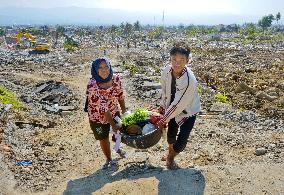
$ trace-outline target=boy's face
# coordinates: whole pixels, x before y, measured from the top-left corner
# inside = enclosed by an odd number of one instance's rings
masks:
[[[183,69],[188,62],[189,60],[187,56],[182,54],[176,53],[178,54],[172,55],[170,56],[171,62],[172,67],[174,72],[178,73],[182,72]]]

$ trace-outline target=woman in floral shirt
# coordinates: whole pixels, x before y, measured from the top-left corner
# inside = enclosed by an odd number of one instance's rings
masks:
[[[114,117],[120,115],[119,106],[121,107],[122,114],[126,112],[125,103],[121,82],[119,76],[113,73],[109,60],[105,58],[97,58],[94,62],[93,60],[91,71],[92,77],[88,82],[86,94],[87,98],[86,102],[85,109],[88,113],[90,125],[96,139],[100,141],[100,145],[103,152],[106,158],[106,162],[103,166],[104,169],[114,164],[113,160],[112,162],[111,154],[109,137],[110,125],[115,133],[119,128],[114,121]]]

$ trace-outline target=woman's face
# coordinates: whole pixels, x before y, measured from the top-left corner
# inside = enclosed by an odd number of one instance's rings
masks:
[[[99,66],[98,72],[99,76],[103,79],[105,79],[109,76],[110,72],[110,70],[108,66],[105,61],[102,61]]]
[[[185,55],[179,54],[177,52],[177,54],[170,56],[171,60],[171,64],[174,72],[178,73],[182,72],[183,69],[188,62],[189,61],[187,57]]]

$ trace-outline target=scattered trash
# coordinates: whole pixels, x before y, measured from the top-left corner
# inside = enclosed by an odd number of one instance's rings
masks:
[[[32,161],[30,160],[22,160],[24,161],[19,161],[15,163],[18,165],[32,165]]]
[[[149,123],[145,125],[142,130],[142,135],[144,135],[151,132],[156,129],[154,125],[150,123]]]
[[[6,106],[3,110],[2,112],[0,109],[0,119],[2,119],[7,111],[8,111],[13,107],[12,104],[10,104],[6,105]]]

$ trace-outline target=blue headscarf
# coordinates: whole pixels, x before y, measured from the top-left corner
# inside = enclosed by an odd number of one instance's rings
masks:
[[[113,73],[112,68],[110,62],[107,58],[101,57],[102,58],[97,58],[96,60],[92,62],[91,72],[92,78],[96,80],[96,81],[100,83],[104,83],[108,82],[112,79]],[[108,66],[110,71],[109,76],[105,79],[101,78],[98,73],[99,67],[101,63],[102,62],[105,61],[107,65]]]

